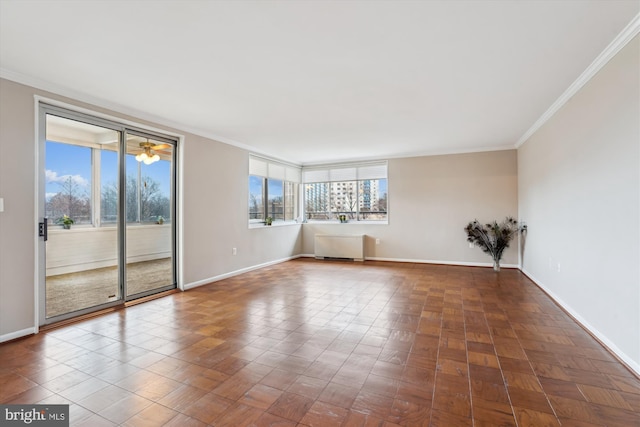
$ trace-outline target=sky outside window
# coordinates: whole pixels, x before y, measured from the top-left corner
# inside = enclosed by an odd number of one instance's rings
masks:
[[[46,199],[48,200],[61,191],[64,184],[70,180],[75,184],[80,191],[84,192],[86,196],[90,196],[91,190],[91,148],[50,141],[46,141]]]
[[[91,188],[91,170],[92,166],[91,157],[91,148],[50,141],[46,141],[46,191],[48,199],[61,191],[61,185],[70,178],[83,190],[90,196]],[[140,164],[142,176],[150,178],[159,184],[160,191],[163,196],[169,197],[171,185],[171,161],[161,160],[150,165]],[[101,165],[101,185],[115,184],[117,180],[117,152],[108,150],[102,150]],[[137,170],[138,163],[133,155],[127,155],[127,167],[128,171]]]
[[[95,201],[94,196],[102,201],[100,215],[102,222],[114,223],[117,219],[117,208],[118,152],[106,149],[94,148],[48,140],[46,144],[45,176],[46,206],[47,215],[54,222],[64,215],[69,215],[78,224],[91,224]],[[168,219],[171,211],[162,205],[169,203],[171,191],[171,160],[161,160],[149,165],[137,162],[133,155],[126,155],[127,172],[137,183],[139,167],[143,185],[147,184],[155,191],[149,195],[155,204],[149,212],[147,220],[162,216]],[[92,195],[92,168],[98,166],[93,164],[92,150],[98,150],[100,159],[98,172],[100,177],[100,194]],[[128,191],[138,192],[129,187]]]

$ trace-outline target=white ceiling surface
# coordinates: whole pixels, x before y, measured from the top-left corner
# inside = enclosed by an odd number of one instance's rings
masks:
[[[640,11],[639,0],[572,1],[55,1],[0,0],[0,67],[4,76],[98,104],[298,163],[479,151],[512,147]]]

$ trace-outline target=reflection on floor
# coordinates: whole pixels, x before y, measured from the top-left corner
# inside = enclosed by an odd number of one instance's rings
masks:
[[[117,267],[108,267],[80,272],[46,277],[46,312],[48,318],[59,315],[103,304],[118,299],[119,295]],[[173,284],[171,257],[156,260],[127,264],[127,294],[132,295]]]
[[[360,263],[298,259],[249,272],[0,345],[0,404],[70,404],[70,426],[151,426],[155,427],[260,426],[296,427],[367,426],[493,427],[502,426],[640,427],[640,381],[519,271],[505,268],[498,275],[490,268],[366,261]]]

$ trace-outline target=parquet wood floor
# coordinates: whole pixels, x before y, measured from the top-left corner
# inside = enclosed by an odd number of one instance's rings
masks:
[[[485,268],[371,262],[355,263],[299,259],[259,270],[0,345],[0,403],[69,403],[72,425],[93,426],[399,426],[640,426],[640,382],[518,270],[504,270],[498,274]]]

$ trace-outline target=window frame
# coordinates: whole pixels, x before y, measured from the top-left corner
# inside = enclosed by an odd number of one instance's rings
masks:
[[[79,140],[67,140],[55,137],[47,138],[45,135],[45,144],[52,143],[86,148],[90,150],[89,158],[91,162],[90,182],[88,200],[90,204],[90,222],[82,222],[75,224],[73,228],[96,229],[114,227],[118,226],[118,221],[103,221],[102,214],[102,198],[103,192],[101,151],[116,151],[118,158],[120,154],[117,149],[111,149],[103,144]],[[172,153],[169,159],[160,159],[170,162],[170,173],[169,204],[170,214],[163,222],[170,225],[176,215],[175,203],[170,198],[175,196],[175,182],[176,178],[174,173],[175,163],[177,159],[177,139],[159,134],[142,131],[132,127],[127,127],[126,130],[104,124],[99,119],[87,120],[72,114],[64,114],[54,111],[56,107],[48,107],[53,110],[44,114],[60,118],[103,127],[116,132],[123,132],[127,135],[149,138],[172,146]],[[137,214],[137,221],[124,221],[128,225],[137,225],[141,226],[158,225],[153,222],[141,220]],[[136,191],[140,193],[141,181],[136,180]],[[55,218],[49,218],[50,224],[54,224]],[[137,164],[139,173],[141,165]],[[125,158],[130,155],[125,153]],[[138,199],[138,211],[140,208]]]
[[[264,224],[266,225],[266,218],[270,216],[273,220],[273,224],[282,224],[297,223],[299,208],[299,196],[295,197],[293,203],[293,219],[287,219],[287,212],[290,207],[287,203],[286,191],[285,189],[288,183],[294,186],[293,194],[299,192],[299,188],[300,184],[295,182],[275,179],[271,179],[271,181],[280,181],[283,190],[282,193],[282,218],[278,218],[271,212],[269,196],[269,184],[270,178],[258,176],[259,175],[249,175],[249,181],[253,177],[262,179],[262,195],[261,193],[262,202],[260,205],[263,218],[251,218],[251,212],[250,208],[248,209],[249,219],[249,225]],[[249,195],[251,195],[251,191],[249,189]]]
[[[269,217],[273,218],[272,224],[277,225],[296,224],[300,215],[301,210],[300,205],[300,192],[301,170],[300,166],[293,165],[253,154],[249,155],[248,193],[247,202],[248,226],[252,228],[262,225],[266,226],[266,218]],[[269,204],[269,191],[270,181],[280,181],[282,189],[282,218],[277,218],[271,211]],[[251,183],[254,178],[262,179],[262,191],[261,195],[262,201],[259,206],[262,213],[262,218],[251,218],[252,214],[251,207]],[[293,185],[292,197],[293,209],[288,203],[288,198],[287,187]],[[287,219],[287,212],[291,211],[292,218]]]
[[[55,144],[88,149],[88,156],[90,164],[90,172],[89,176],[90,182],[88,186],[88,193],[85,198],[89,204],[89,221],[79,221],[75,218],[74,228],[94,228],[99,227],[100,218],[95,213],[100,210],[100,193],[96,193],[96,187],[99,183],[99,176],[96,183],[96,163],[95,161],[97,144],[93,144],[85,142],[78,142],[62,141],[55,138],[49,139],[45,138],[45,144]],[[55,219],[48,207],[45,207],[45,214],[48,218],[50,224],[55,224],[56,218]],[[50,150],[56,145],[53,145],[46,148]],[[45,206],[49,203],[50,202],[45,202]],[[96,219],[98,222],[96,225]]]
[[[303,214],[305,222],[329,224],[334,223],[340,223],[339,215],[343,214],[355,216],[352,218],[348,217],[347,222],[361,224],[388,224],[389,220],[388,187],[388,161],[376,161],[374,162],[364,162],[318,165],[310,167],[303,167]],[[365,215],[375,211],[362,212],[360,189],[364,186],[364,182],[374,180],[380,181],[384,180],[386,189],[384,193],[385,207],[383,219],[363,219]],[[328,188],[328,209],[325,214],[330,217],[326,219],[309,217],[307,196],[308,185],[326,184]],[[355,182],[356,199],[355,204],[355,212],[351,210],[346,211],[337,209],[336,200],[338,196],[335,188],[352,187]]]

